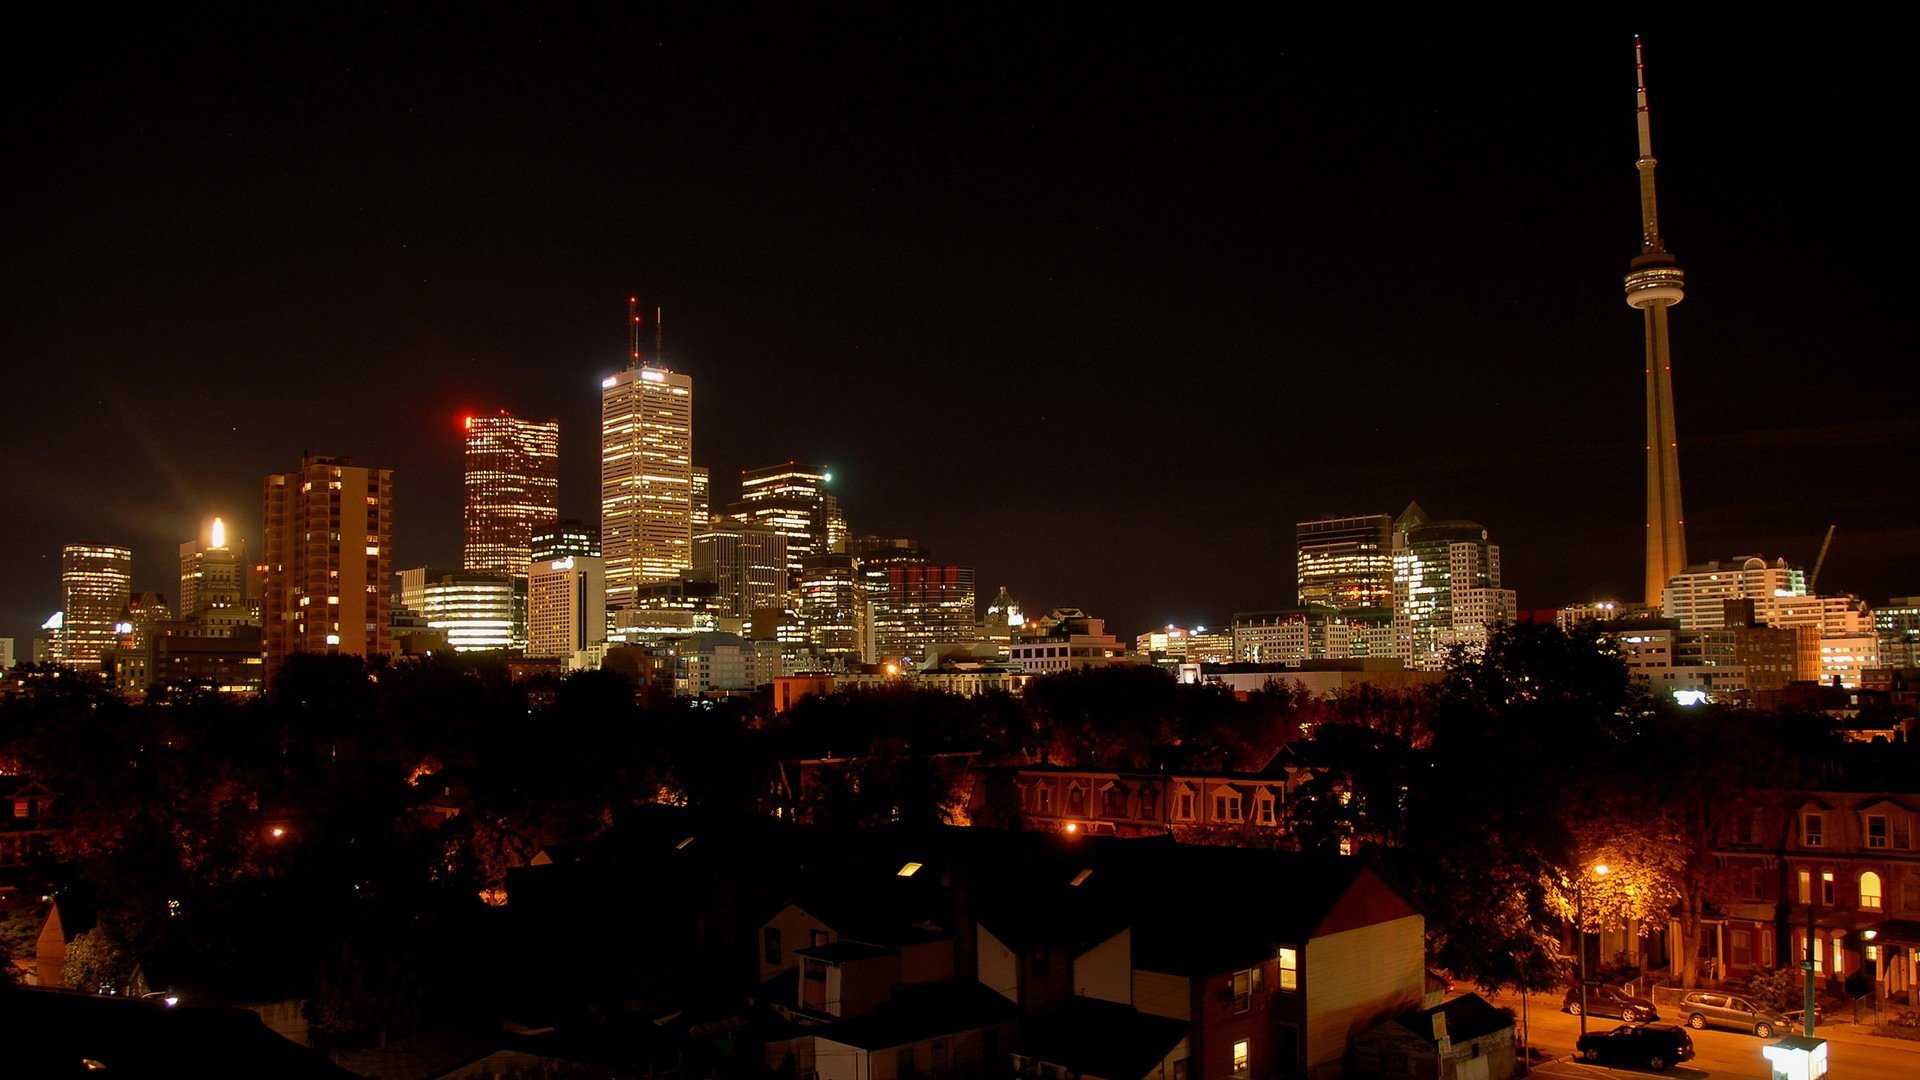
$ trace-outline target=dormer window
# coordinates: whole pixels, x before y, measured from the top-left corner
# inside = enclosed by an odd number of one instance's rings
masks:
[[[1866,816],[1866,843],[1868,848],[1883,849],[1888,847],[1890,838],[1889,819],[1885,814],[1874,814]]]
[[[1803,841],[1806,847],[1824,847],[1824,814],[1809,812],[1803,815]]]

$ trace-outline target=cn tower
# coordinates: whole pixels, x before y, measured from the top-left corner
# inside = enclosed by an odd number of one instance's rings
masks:
[[[1642,237],[1640,253],[1632,259],[1625,280],[1626,303],[1643,312],[1646,362],[1647,472],[1645,602],[1657,609],[1665,586],[1687,566],[1668,335],[1668,309],[1683,298],[1683,273],[1674,256],[1668,252],[1660,232],[1655,196],[1655,172],[1640,39],[1635,36],[1639,154],[1636,164],[1639,179]]]

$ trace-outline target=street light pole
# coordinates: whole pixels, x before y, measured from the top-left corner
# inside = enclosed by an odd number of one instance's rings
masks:
[[[1576,897],[1576,946],[1579,952],[1578,963],[1580,986],[1580,1007],[1579,1024],[1580,1034],[1583,1038],[1587,1034],[1588,988],[1584,915],[1584,884],[1588,869],[1582,866],[1575,881]],[[1593,875],[1605,877],[1610,868],[1606,863],[1599,863],[1592,868]]]

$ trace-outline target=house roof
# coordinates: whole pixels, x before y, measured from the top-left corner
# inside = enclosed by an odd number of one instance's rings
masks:
[[[1111,1078],[1142,1078],[1176,1049],[1189,1032],[1186,1022],[1144,1014],[1129,1006],[1087,997],[1075,997],[1060,1009],[1034,1019],[1017,1044],[1017,1054],[1064,1068],[1072,1073]]]
[[[897,948],[844,939],[820,945],[805,947],[793,950],[795,955],[837,964],[897,954]]]
[[[1016,1019],[1020,1011],[1009,1000],[970,979],[901,987],[892,999],[859,1018],[815,1028],[817,1038],[869,1050],[882,1049],[996,1025]]]
[[[1513,1018],[1507,1011],[1495,1007],[1475,993],[1468,993],[1427,1009],[1395,1017],[1396,1023],[1431,1045],[1436,1043],[1433,1033],[1432,1017],[1437,1014],[1445,1014],[1448,1036],[1455,1041],[1469,1040],[1513,1028]]]
[[[63,1076],[79,1072],[86,1059],[106,1065],[110,1075],[138,1078],[167,1078],[187,1073],[212,1078],[269,1076],[321,1080],[348,1080],[356,1075],[332,1063],[324,1054],[293,1042],[267,1028],[258,1015],[244,1010],[181,1006],[171,1009],[155,1002],[36,988],[0,988],[0,1014],[8,1025],[33,1036],[7,1040],[8,1068],[24,1076]]]

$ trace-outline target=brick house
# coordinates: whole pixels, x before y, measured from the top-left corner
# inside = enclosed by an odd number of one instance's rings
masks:
[[[1282,766],[1258,772],[1164,772],[1113,770],[1087,767],[1035,765],[1012,769],[1020,824],[1026,829],[1124,836],[1165,835],[1173,826],[1244,825],[1278,828],[1290,792],[1304,774],[1302,770]]]
[[[1783,802],[1736,812],[1717,854],[1727,876],[1729,897],[1708,948],[1726,978],[1738,978],[1767,967],[1796,965],[1805,957],[1810,913],[1812,917],[1815,971],[1835,985],[1853,977],[1877,984],[1887,996],[1910,994],[1920,953],[1920,793],[1824,790],[1803,793]]]

